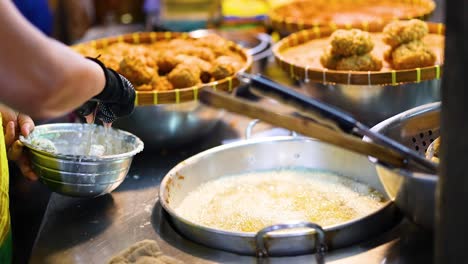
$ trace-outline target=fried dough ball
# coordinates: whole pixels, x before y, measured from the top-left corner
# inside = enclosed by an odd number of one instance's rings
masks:
[[[181,49],[180,48],[180,53],[193,56],[199,57],[199,58],[209,62],[213,61],[215,59],[215,55],[213,51],[210,49],[206,47],[197,47],[194,46],[190,47],[185,47]]]
[[[153,86],[150,84],[144,84],[136,86],[135,85],[135,89],[138,91],[149,91],[153,90]]]
[[[336,55],[332,54],[331,50],[331,46],[329,46],[320,57],[320,61],[323,67],[330,69],[335,69],[336,71],[337,64],[341,57],[341,56]]]
[[[396,21],[389,24],[384,27],[383,32],[383,41],[387,44],[394,48],[402,44],[421,39],[429,33],[428,25],[424,22],[417,19],[413,19],[408,21]]]
[[[200,75],[201,73],[199,68],[197,67],[193,67],[192,65],[184,64],[178,64],[167,76],[167,77],[170,82],[174,87],[175,88],[183,88],[190,87],[196,85],[200,83]]]
[[[436,60],[436,56],[432,50],[423,42],[419,40],[416,40],[399,46],[393,50],[389,59],[391,64],[393,68],[397,70],[402,69],[412,69],[420,67],[424,67],[434,65]]]
[[[120,64],[120,68],[119,72],[132,82],[133,84],[138,85],[150,83],[153,78],[158,75],[157,65],[154,61],[149,58],[145,56],[140,56],[131,54],[124,57]]]
[[[112,69],[116,71],[120,72],[120,62],[122,61],[123,57],[124,56],[117,55],[113,55],[106,53],[102,53],[98,58],[103,64]]]
[[[175,60],[179,63],[181,63],[191,65],[200,69],[200,78],[203,83],[207,83],[210,82],[211,78],[211,69],[212,65],[208,62],[198,57],[181,54],[175,57]]]
[[[151,83],[152,90],[161,91],[166,91],[171,90],[174,88],[171,82],[169,82],[168,78],[164,76],[159,76],[155,78],[154,77]]]
[[[369,33],[358,29],[353,29],[349,30],[339,29],[334,32],[331,36],[331,53],[334,55],[340,55],[346,57],[356,55],[362,55],[369,52],[374,48],[374,44]]]
[[[179,62],[175,57],[176,57],[176,53],[172,51],[165,51],[160,53],[158,58],[156,60],[160,75],[164,75],[167,74],[173,70]]]
[[[379,71],[382,67],[382,61],[374,56],[370,53],[367,53],[363,55],[356,55],[342,58],[337,61],[336,66],[336,70],[359,71]]]
[[[212,70],[211,68],[211,73],[215,80],[218,80],[223,79],[229,76],[232,76],[240,67],[240,62],[232,57],[226,56],[219,56],[213,63]]]

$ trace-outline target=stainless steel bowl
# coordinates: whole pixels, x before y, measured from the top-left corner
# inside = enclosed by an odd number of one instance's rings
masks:
[[[384,194],[384,190],[378,179],[374,165],[363,156],[318,141],[305,138],[285,137],[276,137],[263,139],[254,139],[232,143],[208,150],[194,156],[180,163],[165,176],[160,186],[159,200],[163,207],[169,214],[172,222],[178,230],[188,238],[205,245],[215,248],[243,254],[254,255],[260,252],[274,256],[303,254],[312,252],[317,246],[319,240],[323,240],[329,249],[342,247],[364,240],[381,233],[393,225],[400,218],[393,203],[387,202],[380,208],[366,216],[332,226],[325,226],[321,229],[310,230],[306,229],[285,230],[284,233],[264,233],[230,232],[203,226],[185,219],[176,213],[175,209],[188,193],[207,181],[213,180],[226,175],[285,168],[305,168],[330,171],[356,180],[372,187]],[[286,223],[286,225],[273,225],[270,230],[277,230],[284,227],[298,227],[294,224]]]
[[[85,124],[59,123],[37,126],[27,138],[21,137],[21,141],[30,151],[31,164],[33,169],[38,175],[41,181],[53,191],[66,195],[82,197],[94,197],[110,192],[119,186],[123,181],[128,172],[134,155],[143,150],[143,142],[137,137],[125,131],[114,129],[106,129],[101,126]],[[84,155],[84,149],[88,149],[88,142],[103,145],[106,149],[105,155],[95,156]],[[34,139],[46,139],[53,143],[57,149],[56,153],[48,152],[34,143]]]
[[[361,121],[367,125],[372,126],[390,117],[412,108],[425,104],[440,101],[440,80],[437,79],[418,83],[410,83],[393,86],[389,86],[371,85],[372,86],[360,85],[324,84],[312,82],[307,82],[301,81],[300,86],[311,96],[323,102],[333,105],[350,113]]]
[[[222,117],[224,112],[204,106],[197,101],[177,104],[150,106],[138,106],[130,116],[119,119],[114,123],[114,127],[127,131],[136,135],[144,142],[146,148],[155,149],[181,146],[205,135],[213,129],[216,124]]]
[[[415,173],[400,169],[393,168],[379,164],[377,171],[380,179],[385,188],[386,193],[394,200],[397,206],[411,219],[416,223],[429,229],[434,228],[435,200],[435,193],[437,181],[437,175],[431,175]],[[372,130],[387,136],[415,150],[424,155],[430,144],[439,136],[440,122],[440,103],[433,103],[417,107],[399,114],[384,121],[373,127]],[[370,140],[366,138],[363,140]]]

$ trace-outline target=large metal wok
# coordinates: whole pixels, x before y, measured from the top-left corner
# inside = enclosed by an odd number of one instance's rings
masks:
[[[229,144],[213,148],[192,157],[180,163],[169,172],[162,181],[159,194],[162,206],[168,213],[173,224],[183,235],[192,240],[208,246],[241,254],[256,255],[269,255],[274,256],[304,254],[318,250],[338,248],[353,244],[381,233],[389,228],[399,219],[399,215],[393,203],[387,202],[379,209],[364,217],[332,226],[318,226],[312,223],[277,223],[282,225],[269,227],[258,233],[230,232],[209,228],[187,220],[178,215],[174,210],[189,192],[206,182],[216,179],[225,175],[243,173],[261,170],[287,168],[307,168],[331,171],[369,185],[384,194],[384,190],[378,179],[375,167],[366,157],[322,142],[306,138],[284,137],[273,137],[275,138],[253,139]],[[268,232],[287,227],[312,227],[313,229],[288,230],[283,233],[274,233]]]

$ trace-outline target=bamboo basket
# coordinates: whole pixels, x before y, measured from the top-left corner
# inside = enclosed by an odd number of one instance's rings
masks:
[[[284,8],[288,8],[299,3],[307,3],[307,6],[311,8],[314,6],[324,6],[323,12],[327,12],[326,6],[348,3],[358,6],[370,1],[368,0],[297,0],[274,8],[269,14],[269,18],[272,28],[284,36],[288,35],[292,33],[306,29],[330,28],[335,30],[339,28],[347,28],[347,29],[359,27],[370,31],[381,28],[391,20],[409,19],[416,18],[424,20],[426,19],[434,12],[436,5],[433,0],[394,0],[394,2],[406,5],[413,6],[420,8],[419,12],[406,13],[403,15],[386,18],[379,17],[375,19],[364,18],[353,22],[345,22],[314,20],[313,17],[307,19],[295,17],[288,17],[281,13]],[[372,1],[376,3],[377,8],[379,1]]]
[[[419,68],[399,70],[361,71],[346,71],[330,70],[326,68],[309,68],[308,66],[298,65],[291,62],[281,54],[284,50],[307,42],[313,40],[330,36],[335,29],[333,28],[313,28],[315,29],[304,30],[293,34],[283,39],[274,46],[273,51],[277,63],[291,78],[304,81],[310,81],[322,83],[357,85],[390,85],[394,86],[404,83],[417,83],[427,80],[440,79],[442,74],[443,64]],[[429,23],[427,22],[430,34],[445,35],[445,25],[438,23]],[[383,26],[378,29],[372,32],[382,32]],[[364,30],[362,27],[355,27]]]
[[[234,75],[223,79],[186,88],[176,89],[165,91],[136,91],[135,105],[138,106],[176,104],[187,102],[197,101],[199,92],[202,89],[210,89],[218,91],[232,92],[239,84],[239,80]],[[122,35],[94,40],[78,44],[75,47],[79,45],[89,45],[92,47],[97,49],[104,48],[112,44],[122,42],[133,44],[148,44],[164,40],[169,40],[181,38],[186,39],[192,38],[188,33],[172,32],[136,32]],[[245,49],[232,41],[228,41],[229,48],[238,54],[244,59],[245,63],[239,71],[248,71],[252,64],[252,58]]]

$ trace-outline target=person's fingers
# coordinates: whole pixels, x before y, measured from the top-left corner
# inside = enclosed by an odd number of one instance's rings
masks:
[[[95,115],[96,114],[92,113],[90,114],[86,116],[85,115],[86,123],[91,124],[93,124],[95,120]]]
[[[10,108],[2,104],[0,104],[0,112],[2,116],[3,122],[3,127],[5,128],[7,123],[10,121],[14,121],[16,124],[17,116],[17,112],[16,112]]]
[[[6,149],[9,149],[15,140],[16,135],[15,130],[15,122],[13,121],[8,121],[4,129],[4,133]]]
[[[7,152],[7,156],[9,160],[16,161],[20,159],[23,154],[23,144],[18,140],[16,140],[8,150]]]
[[[29,134],[34,128],[35,127],[34,122],[31,118],[30,116],[20,113],[18,116],[18,124],[20,128],[21,134],[24,136],[28,136]]]
[[[16,163],[24,177],[25,177],[30,180],[34,181],[38,179],[38,177],[36,173],[33,170],[31,166],[30,161],[24,154],[21,158],[16,161]]]

